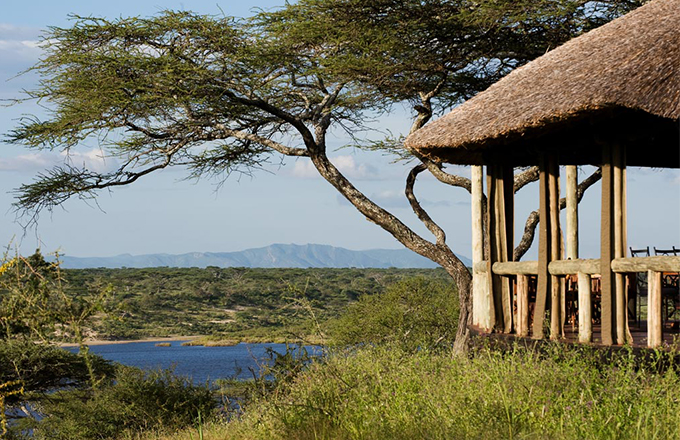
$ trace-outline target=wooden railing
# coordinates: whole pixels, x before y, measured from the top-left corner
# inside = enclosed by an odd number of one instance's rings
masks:
[[[661,276],[662,272],[680,272],[680,256],[655,256],[654,257],[620,258],[612,260],[611,267],[612,271],[617,274],[648,272],[648,347],[656,347],[662,344],[662,287]],[[547,269],[552,276],[578,275],[579,325],[579,342],[592,342],[591,289],[591,276],[601,274],[601,261],[597,259],[577,259],[575,260],[558,260],[550,262]],[[491,269],[497,276],[517,276],[517,316],[516,331],[519,336],[527,336],[529,332],[529,275],[538,275],[538,261],[525,261],[521,262],[495,262]],[[474,274],[483,274],[488,272],[488,264],[485,260],[474,265],[473,270]]]

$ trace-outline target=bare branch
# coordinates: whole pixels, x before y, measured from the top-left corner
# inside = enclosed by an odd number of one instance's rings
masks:
[[[428,171],[438,180],[443,183],[453,186],[462,188],[471,193],[472,189],[470,179],[463,177],[447,173],[442,169],[441,164],[435,163],[427,159],[422,158],[423,163],[427,166]]]
[[[423,164],[419,164],[410,171],[406,183],[405,194],[414,212],[418,218],[428,229],[435,236],[437,245],[441,246],[445,244],[446,238],[445,233],[441,227],[437,225],[419,203],[413,191],[417,175],[426,170],[428,168]]]
[[[513,192],[516,193],[528,184],[538,180],[539,178],[539,169],[537,166],[533,166],[522,172],[514,176]]]

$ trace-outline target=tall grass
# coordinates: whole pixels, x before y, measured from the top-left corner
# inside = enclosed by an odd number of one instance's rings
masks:
[[[203,430],[205,439],[499,439],[661,439],[680,438],[680,379],[672,368],[660,374],[654,362],[640,368],[630,355],[618,355],[606,365],[596,353],[556,346],[546,354],[519,348],[508,354],[485,349],[467,359],[423,351],[407,355],[397,349],[384,347],[366,348],[354,353],[338,353],[299,376],[286,393],[274,394],[251,405],[241,419],[222,425],[209,426]],[[190,439],[188,432],[171,437],[156,437],[169,440]]]

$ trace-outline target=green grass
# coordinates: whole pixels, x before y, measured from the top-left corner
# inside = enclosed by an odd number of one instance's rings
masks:
[[[542,354],[526,349],[505,353],[484,349],[469,358],[452,357],[448,354],[421,352],[409,355],[392,348],[366,348],[354,353],[335,353],[323,363],[314,364],[288,387],[251,404],[242,418],[228,423],[203,426],[204,439],[471,439],[661,439],[680,438],[680,379],[673,369],[658,374],[655,364],[638,367],[631,356],[619,355],[609,363],[603,365],[598,355],[585,349],[567,349],[559,345]],[[145,439],[177,440],[195,438],[195,429],[171,436],[152,436]]]

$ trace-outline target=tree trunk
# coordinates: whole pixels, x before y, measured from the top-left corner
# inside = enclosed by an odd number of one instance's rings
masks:
[[[453,348],[454,353],[459,354],[463,354],[467,353],[470,343],[470,327],[472,323],[471,296],[472,276],[469,270],[458,261],[457,265],[455,262],[440,264],[453,279],[458,293],[460,306],[458,324],[456,336]]]

